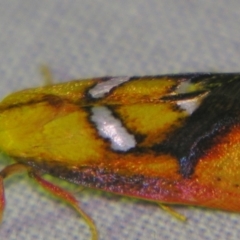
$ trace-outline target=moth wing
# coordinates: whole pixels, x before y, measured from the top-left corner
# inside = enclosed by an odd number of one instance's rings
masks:
[[[97,188],[116,193],[152,200],[172,203],[191,204],[239,211],[240,207],[236,200],[240,197],[239,185],[240,181],[240,175],[234,170],[239,168],[239,105],[238,78],[234,75],[185,75],[136,78],[131,78],[119,81],[100,93],[94,95],[94,90],[97,86],[113,79],[100,79],[71,82],[48,87],[28,90],[10,95],[0,104],[0,142],[1,150],[24,164],[40,169],[53,175],[86,186]],[[224,83],[222,78],[227,78]],[[106,118],[106,124],[102,124]],[[231,115],[229,119],[227,113]],[[102,121],[97,120],[102,117]]]

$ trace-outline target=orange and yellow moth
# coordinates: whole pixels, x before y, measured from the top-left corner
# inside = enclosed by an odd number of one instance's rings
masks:
[[[185,74],[139,77],[110,77],[80,80],[20,91],[7,96],[0,104],[0,151],[14,159],[17,163],[7,167],[0,172],[0,213],[4,208],[4,197],[3,178],[20,171],[26,171],[45,188],[55,195],[68,201],[86,220],[92,230],[92,239],[97,239],[97,231],[92,221],[80,208],[77,201],[71,194],[43,179],[41,174],[49,174],[79,185],[119,194],[167,204],[178,204],[191,205],[240,212],[240,74],[230,73],[216,74],[200,73],[194,74]]]

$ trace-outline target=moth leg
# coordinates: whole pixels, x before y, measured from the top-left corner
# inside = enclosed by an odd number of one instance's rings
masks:
[[[40,72],[42,76],[44,82],[44,86],[52,85],[54,82],[54,78],[52,72],[48,66],[46,65],[41,65],[40,68]]]
[[[59,198],[65,201],[69,204],[81,215],[88,225],[91,231],[92,236],[91,240],[97,240],[98,238],[98,233],[95,225],[93,221],[80,207],[78,202],[74,196],[65,190],[49,182],[44,179],[39,175],[35,173],[30,172],[30,175],[45,189],[53,194],[54,196]]]
[[[74,191],[74,193],[78,193],[82,192],[85,188],[81,186],[77,186],[79,187],[75,190],[77,191]]]
[[[10,165],[6,167],[2,170],[0,172],[0,223],[2,222],[2,218],[5,206],[5,202],[4,189],[3,180],[8,177],[14,174],[23,172],[27,171],[27,167],[24,165],[17,163]]]
[[[187,221],[187,218],[183,215],[179,213],[172,208],[168,206],[161,203],[158,203],[159,206],[165,211],[166,211],[173,216],[179,220],[184,221],[184,222]]]

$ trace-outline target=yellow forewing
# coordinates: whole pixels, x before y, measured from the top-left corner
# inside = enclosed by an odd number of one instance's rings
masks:
[[[0,105],[0,149],[18,161],[31,167],[33,171],[35,167],[58,177],[80,184],[121,194],[134,196],[151,200],[173,203],[190,204],[240,211],[240,204],[233,203],[240,198],[240,174],[234,170],[239,168],[239,151],[240,133],[237,115],[239,106],[237,93],[233,96],[229,93],[234,82],[231,80],[225,94],[221,83],[213,82],[206,84],[205,80],[212,76],[207,74],[202,76],[203,82],[197,80],[191,84],[192,79],[191,75],[154,77],[132,78],[105,92],[100,97],[92,96],[90,90],[99,84],[112,80],[108,78],[102,78],[71,82],[17,92],[5,98]],[[92,118],[92,107],[104,106],[122,126],[121,128],[136,141],[135,146],[125,151],[112,149],[109,138],[102,136],[97,125]],[[199,107],[192,115],[188,103],[193,100],[193,109]],[[235,116],[228,121],[227,116],[230,107],[230,113]],[[111,124],[106,120],[107,128],[112,129]],[[224,121],[217,122],[223,115]],[[213,81],[218,77],[214,75]],[[218,104],[218,99],[223,102]],[[118,132],[114,137],[118,138]]]

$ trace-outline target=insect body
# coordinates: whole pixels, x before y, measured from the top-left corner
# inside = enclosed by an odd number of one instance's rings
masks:
[[[46,173],[86,187],[95,188],[115,193],[163,203],[187,204],[240,212],[240,150],[240,74],[209,74],[202,73],[198,74],[190,74],[138,77],[109,77],[75,81],[22,91],[11,94],[0,103],[0,147],[1,151],[16,160],[17,164],[9,166],[1,172],[1,179],[25,168],[42,186],[71,203],[83,216],[89,223],[93,233],[93,239],[97,239],[97,234],[94,226],[91,221],[78,206],[74,197],[64,191],[41,178],[41,173]],[[0,188],[1,196],[3,210],[3,187]]]

